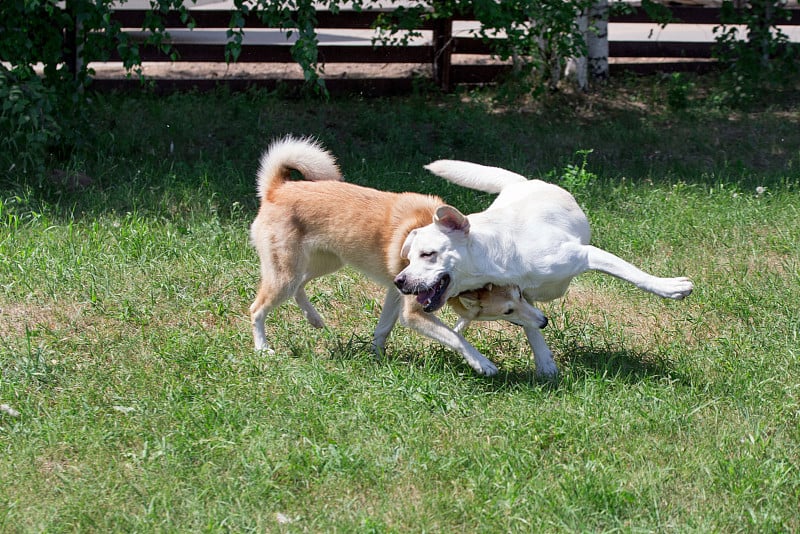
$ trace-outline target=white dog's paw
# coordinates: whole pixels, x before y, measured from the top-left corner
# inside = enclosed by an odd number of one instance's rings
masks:
[[[479,374],[487,377],[491,377],[496,375],[499,371],[496,365],[488,359],[484,359],[484,361],[478,361],[473,365],[471,365],[475,371]]]
[[[321,316],[316,314],[312,315],[313,314],[307,314],[306,317],[311,326],[317,329],[321,329],[325,327],[325,323]]]
[[[537,379],[551,381],[558,379],[558,368],[554,360],[551,358],[548,360],[536,362],[535,375]]]
[[[666,279],[662,295],[663,297],[677,300],[681,300],[691,294],[694,287],[692,282],[689,278],[683,277],[677,277],[679,278]]]
[[[256,335],[255,344],[255,352],[261,354],[268,354],[270,355],[276,352],[270,348],[266,340],[263,336]]]

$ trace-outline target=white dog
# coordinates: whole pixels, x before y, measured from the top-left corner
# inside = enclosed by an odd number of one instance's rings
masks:
[[[402,323],[456,351],[479,373],[490,375],[497,372],[497,368],[458,333],[448,327],[432,314],[425,313],[420,298],[403,297],[393,285],[394,277],[408,264],[400,255],[402,245],[412,230],[430,223],[437,208],[445,205],[441,198],[419,194],[383,192],[344,182],[333,156],[313,140],[287,137],[273,143],[262,157],[257,184],[261,203],[259,212],[250,229],[251,242],[258,251],[261,265],[261,281],[257,296],[250,308],[256,350],[269,350],[264,323],[268,313],[287,299],[294,298],[311,324],[319,328],[324,327],[324,321],[307,297],[303,286],[312,279],[335,271],[347,263],[387,288],[383,309],[374,334],[373,345],[376,351],[382,352],[387,338],[399,317]],[[471,320],[502,318],[532,324],[531,328],[545,326],[545,315],[532,313],[529,305],[522,305],[520,295],[507,288],[497,286],[476,296],[465,295],[464,303],[454,308]],[[290,180],[292,170],[299,172],[306,180]]]
[[[507,170],[460,161],[440,160],[425,167],[431,172],[459,185],[499,195],[486,211],[466,216],[447,204],[436,209],[433,223],[410,232],[402,247],[401,256],[410,263],[395,279],[396,286],[405,294],[414,294],[427,312],[438,310],[450,296],[488,283],[521,286],[526,300],[533,302],[547,301],[563,296],[574,277],[588,270],[597,270],[627,281],[644,290],[665,298],[682,299],[691,293],[694,284],[686,277],[661,278],[651,275],[610,253],[590,245],[590,230],[588,220],[571,194],[558,186],[537,180],[530,180]],[[551,352],[537,327],[530,325],[523,327],[533,351],[537,375],[554,378],[558,371]]]

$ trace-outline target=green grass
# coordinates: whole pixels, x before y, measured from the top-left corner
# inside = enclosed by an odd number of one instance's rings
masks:
[[[667,87],[651,82],[611,87],[602,95],[578,99],[552,98],[545,106],[494,103],[487,93],[371,100],[287,101],[260,93],[96,98],[96,136],[73,156],[68,170],[84,172],[95,181],[87,190],[70,190],[41,177],[0,179],[0,401],[21,413],[17,418],[0,411],[0,531],[315,532],[536,532],[611,531],[780,532],[800,530],[800,372],[798,334],[800,327],[800,102],[793,96],[748,113],[716,111],[696,102],[678,115],[663,109]],[[309,328],[295,304],[286,304],[266,322],[276,355],[254,355],[247,311],[257,284],[258,263],[246,235],[257,206],[253,183],[259,155],[271,138],[289,133],[317,135],[338,156],[347,180],[383,189],[436,192],[467,212],[485,208],[493,198],[446,184],[421,169],[430,160],[450,156],[509,168],[532,177],[558,179],[591,148],[586,167],[594,179],[570,181],[593,223],[593,242],[658,275],[691,275],[697,290],[684,302],[666,302],[607,276],[589,273],[576,280],[566,298],[543,306],[552,323],[544,332],[562,372],[557,385],[537,384],[525,339],[517,328],[499,323],[473,325],[467,337],[502,368],[495,379],[478,378],[458,356],[398,326],[383,360],[376,362],[367,350],[381,303],[381,290],[350,269],[314,282],[308,293],[330,325],[324,332]]]

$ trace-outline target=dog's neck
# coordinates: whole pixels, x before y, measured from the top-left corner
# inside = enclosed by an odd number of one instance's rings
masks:
[[[472,225],[467,242],[467,255],[471,258],[471,262],[460,262],[454,268],[457,274],[458,286],[457,291],[471,290],[483,286],[488,283],[503,285],[507,282],[508,270],[507,263],[516,259],[507,257],[507,252],[515,248],[503,244],[510,239],[509,232],[497,232],[492,226],[482,223],[478,225]],[[503,263],[498,263],[499,257]],[[498,249],[503,252],[498,253]]]

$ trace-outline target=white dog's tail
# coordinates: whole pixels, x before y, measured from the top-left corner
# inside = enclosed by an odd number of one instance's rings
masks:
[[[308,181],[320,181],[327,180],[342,181],[341,173],[332,154],[323,148],[319,141],[311,137],[297,138],[289,135],[272,142],[267,151],[261,157],[259,170],[257,176],[257,190],[259,198],[263,198],[271,189],[289,179],[292,169],[297,171]]]
[[[485,166],[469,162],[454,160],[439,160],[424,166],[427,170],[453,183],[469,188],[491,193],[500,193],[506,186],[516,183],[527,181],[527,179],[523,176],[501,168]]]

